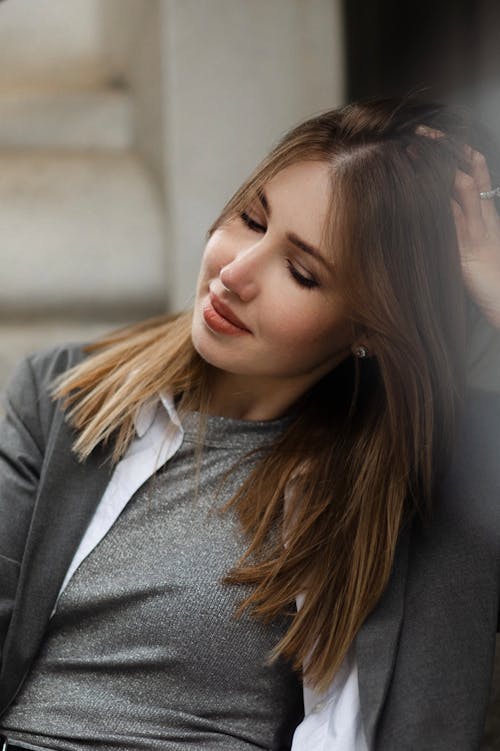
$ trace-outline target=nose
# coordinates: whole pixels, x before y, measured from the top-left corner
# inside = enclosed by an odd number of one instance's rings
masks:
[[[254,298],[258,291],[258,282],[259,268],[261,271],[262,260],[258,251],[254,245],[236,254],[232,260],[220,269],[219,278],[224,288],[238,296],[242,301],[247,302]]]

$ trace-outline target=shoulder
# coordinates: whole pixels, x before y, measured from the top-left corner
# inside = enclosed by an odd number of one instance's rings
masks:
[[[15,414],[27,425],[37,423],[43,432],[47,434],[58,406],[51,396],[51,390],[54,380],[65,371],[82,361],[87,356],[84,350],[86,343],[69,343],[42,349],[23,358],[12,371],[3,394],[3,407],[7,414]]]
[[[493,477],[500,478],[500,393],[476,388],[469,388],[466,392],[466,396],[461,408],[455,434],[455,462],[461,462],[467,467],[472,476],[474,467]]]
[[[493,390],[470,386],[466,391],[466,394],[464,402],[466,406],[466,412],[469,410],[481,414],[492,409],[496,412],[500,409],[500,390]]]
[[[498,543],[498,532],[500,525],[500,393],[473,388],[467,390],[457,427],[453,456],[443,479],[441,500],[443,507],[451,511],[453,520],[462,520],[464,532],[481,528],[481,540],[492,539],[496,551]]]
[[[67,343],[50,347],[37,351],[26,357],[25,361],[28,367],[31,369],[36,380],[42,387],[47,386],[58,376],[67,370],[84,360],[87,356],[84,350],[86,342],[79,343]]]
[[[49,389],[52,381],[66,370],[82,361],[86,356],[84,349],[86,343],[69,343],[45,348],[28,355],[19,361],[10,376],[5,390],[8,395],[18,392],[23,393],[25,389],[34,389],[40,393]]]
[[[460,442],[466,442],[469,448],[475,447],[482,451],[489,449],[494,451],[497,456],[500,449],[500,392],[485,390],[477,388],[468,388],[460,417],[458,434]]]

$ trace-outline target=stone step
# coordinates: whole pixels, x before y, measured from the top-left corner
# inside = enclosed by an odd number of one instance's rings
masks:
[[[133,152],[0,152],[0,310],[3,315],[39,311],[46,313],[61,310],[74,312],[104,310],[116,308],[155,309],[165,305],[166,283],[164,225],[161,193],[140,158]]]
[[[106,88],[22,87],[24,88],[0,89],[0,147],[8,149],[30,148],[107,149],[126,149],[131,147],[133,140],[133,120],[131,99],[126,89]]]
[[[104,34],[110,31],[103,26],[103,14],[110,0],[35,0],[15,0],[15,2],[0,2],[0,86],[9,86],[30,83],[38,85],[48,82],[66,84],[101,82],[113,75],[108,52],[110,43]]]

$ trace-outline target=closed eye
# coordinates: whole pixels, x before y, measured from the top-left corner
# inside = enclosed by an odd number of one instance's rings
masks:
[[[244,223],[251,229],[256,231],[265,232],[267,228],[261,225],[255,221],[245,212],[240,212],[240,216]]]
[[[305,288],[311,289],[319,286],[318,282],[314,279],[306,277],[299,273],[295,267],[291,263],[287,258],[287,267],[289,270],[291,275],[297,282],[301,286]]]

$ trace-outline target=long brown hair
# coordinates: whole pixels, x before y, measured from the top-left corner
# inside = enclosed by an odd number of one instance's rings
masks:
[[[293,609],[294,597],[303,592],[304,601],[272,655],[290,658],[308,682],[321,691],[331,681],[359,629],[387,586],[400,530],[417,513],[430,516],[434,489],[450,457],[458,411],[464,398],[468,311],[450,199],[457,165],[465,169],[464,143],[486,150],[465,116],[446,107],[409,100],[367,102],[321,113],[289,131],[229,201],[207,234],[248,207],[260,189],[284,167],[302,160],[321,160],[331,166],[332,203],[324,245],[335,260],[338,289],[347,304],[354,337],[366,332],[375,356],[361,360],[350,356],[302,396],[290,425],[262,459],[227,506],[235,506],[250,543],[245,555],[225,579],[229,583],[249,583],[255,586],[241,606],[266,621]],[[111,442],[114,462],[122,456],[134,433],[133,419],[140,405],[163,389],[182,396],[184,406],[208,412],[212,369],[194,350],[190,336],[191,311],[152,320],[116,333],[86,348],[90,356],[58,380],[54,393],[69,410],[68,418],[79,433],[74,449],[83,461],[99,443]],[[418,128],[421,124],[440,131],[441,138],[427,138]],[[285,518],[284,497],[293,476],[294,483]]]

